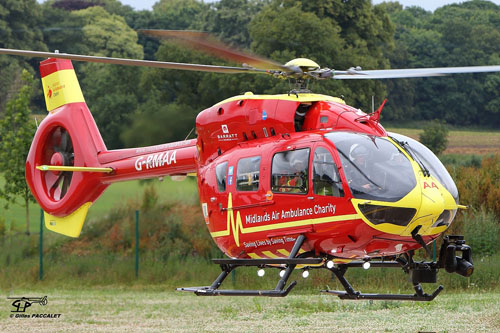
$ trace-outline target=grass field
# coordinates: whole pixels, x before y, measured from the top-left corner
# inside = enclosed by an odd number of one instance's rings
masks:
[[[481,131],[459,130],[449,131],[448,142],[448,146],[444,153],[445,154],[473,154],[480,155],[500,153],[500,131]],[[391,128],[387,128],[386,131],[394,132],[405,135],[418,140],[420,133],[422,133],[423,129]]]
[[[0,332],[34,331],[39,332],[138,332],[286,332],[439,332],[492,332],[500,330],[500,293],[470,294],[443,294],[431,302],[359,301],[343,301],[334,296],[315,294],[290,295],[284,298],[230,297],[199,297],[189,294],[160,290],[89,289],[85,290],[13,290],[3,296],[0,305]],[[25,311],[30,315],[38,313],[61,314],[60,318],[10,318],[12,307],[7,297],[18,296],[46,296],[49,302],[45,307],[35,303]]]

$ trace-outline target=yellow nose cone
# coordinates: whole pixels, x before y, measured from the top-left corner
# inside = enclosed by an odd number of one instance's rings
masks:
[[[420,180],[419,183],[421,190],[421,204],[413,220],[404,231],[403,235],[407,236],[411,235],[411,231],[420,225],[421,227],[419,234],[423,235],[428,233],[429,230],[441,214],[445,208],[445,201],[443,195],[444,188],[441,189],[442,185],[433,178],[429,177]]]

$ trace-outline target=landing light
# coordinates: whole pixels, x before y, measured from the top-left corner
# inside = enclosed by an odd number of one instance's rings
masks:
[[[260,269],[257,271],[257,275],[260,277],[263,277],[265,275],[265,271],[264,269]]]
[[[283,268],[281,271],[280,269],[279,276],[282,277],[285,275],[285,271]]]
[[[326,264],[326,266],[328,269],[332,269],[334,266],[334,262],[330,260],[330,262],[329,260]]]
[[[370,262],[366,261],[367,262],[364,262],[362,266],[365,270],[369,269],[371,265]]]
[[[309,271],[308,270],[304,270],[302,274],[302,276],[304,279],[308,277],[309,275]]]

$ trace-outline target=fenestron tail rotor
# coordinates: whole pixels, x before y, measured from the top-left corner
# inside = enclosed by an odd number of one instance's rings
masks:
[[[56,127],[51,132],[47,141],[42,149],[44,158],[43,156],[41,163],[55,166],[74,166],[74,156],[73,145],[69,133],[62,127]],[[46,192],[48,197],[55,201],[61,200],[66,194],[70,185],[73,174],[71,171],[49,171],[44,173],[44,180]]]

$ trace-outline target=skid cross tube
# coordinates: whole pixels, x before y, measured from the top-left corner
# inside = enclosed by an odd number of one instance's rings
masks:
[[[299,235],[296,240],[288,258],[278,259],[213,259],[214,263],[220,264],[222,271],[211,286],[196,287],[178,288],[177,291],[183,291],[192,292],[199,296],[256,296],[279,297],[285,297],[295,286],[298,283],[294,280],[286,289],[285,286],[292,272],[298,264],[316,264],[320,263],[324,260],[320,258],[295,258],[299,251],[305,240],[305,235]],[[241,266],[252,266],[263,267],[267,265],[287,265],[284,273],[273,290],[220,290],[218,289],[231,271]]]

